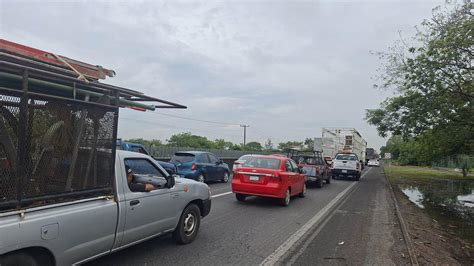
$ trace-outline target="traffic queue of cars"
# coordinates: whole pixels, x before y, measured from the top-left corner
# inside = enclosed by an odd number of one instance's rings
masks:
[[[325,184],[330,184],[332,178],[351,177],[355,180],[359,180],[363,167],[355,153],[339,153],[333,158],[323,157],[321,152],[303,152],[291,149],[287,154],[274,154],[270,155],[252,154],[243,155],[234,162],[231,168],[214,154],[202,151],[179,151],[174,154],[169,162],[156,161],[170,173],[182,178],[192,179],[199,182],[218,181],[228,183],[233,172],[232,183],[232,191],[235,195],[237,200],[243,202],[250,196],[256,196],[277,199],[282,206],[288,206],[293,196],[305,197],[306,187],[312,185],[320,188]],[[148,154],[145,148],[139,144],[122,142],[121,149]]]

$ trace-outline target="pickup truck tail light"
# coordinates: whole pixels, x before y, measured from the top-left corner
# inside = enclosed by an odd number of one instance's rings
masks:
[[[196,170],[197,168],[197,166],[194,162],[191,167],[191,170]]]

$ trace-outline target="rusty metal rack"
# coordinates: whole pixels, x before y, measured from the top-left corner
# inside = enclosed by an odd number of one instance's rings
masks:
[[[120,107],[144,111],[148,110],[152,111],[158,108],[186,108],[186,106],[145,95],[137,91],[101,83],[92,78],[78,79],[76,71],[40,60],[29,55],[16,54],[2,46],[0,41],[0,212],[11,211],[99,196],[113,196],[113,190],[115,163],[115,146],[119,111]],[[104,70],[99,67],[90,69]],[[70,61],[79,64],[79,61]]]

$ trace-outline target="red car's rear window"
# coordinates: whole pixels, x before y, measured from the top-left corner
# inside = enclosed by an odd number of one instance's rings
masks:
[[[267,168],[265,169],[279,169],[280,167],[280,160],[272,158],[260,157],[252,157],[244,163],[241,165],[244,167]]]

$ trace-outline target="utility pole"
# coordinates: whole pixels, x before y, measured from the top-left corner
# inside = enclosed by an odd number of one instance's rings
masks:
[[[246,128],[251,126],[247,125],[244,124],[239,126],[244,128],[244,135],[243,144],[243,148],[245,148],[246,142]]]

